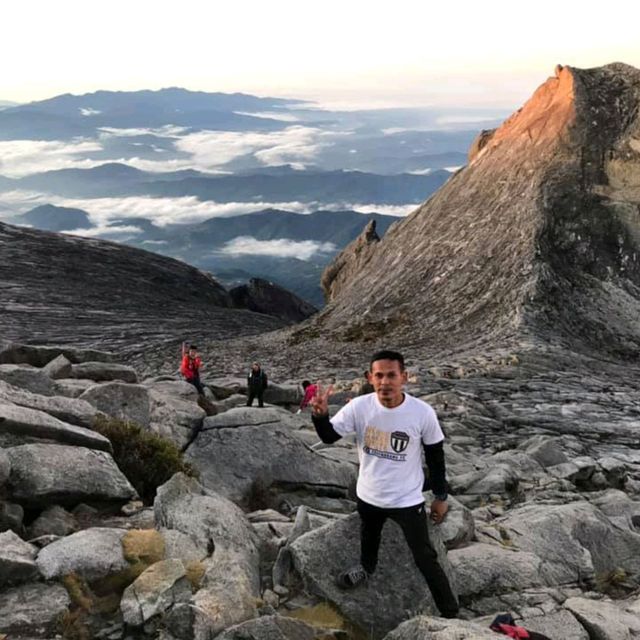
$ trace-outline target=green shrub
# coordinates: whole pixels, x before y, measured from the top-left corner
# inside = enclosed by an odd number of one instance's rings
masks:
[[[187,475],[197,477],[197,473],[191,465],[183,460],[182,453],[175,444],[153,433],[146,431],[135,423],[109,418],[100,417],[95,420],[93,429],[110,439],[113,449],[113,456],[117,465],[134,487],[145,504],[149,505],[153,503],[157,488],[169,480],[175,473],[182,472]]]

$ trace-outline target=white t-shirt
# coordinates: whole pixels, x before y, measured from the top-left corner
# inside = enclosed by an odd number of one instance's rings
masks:
[[[375,392],[354,399],[342,408],[331,420],[332,428],[342,436],[356,432],[360,466],[357,487],[357,495],[363,501],[382,508],[397,508],[413,506],[423,502],[422,490],[424,479],[422,464],[422,444],[433,445],[443,440],[444,436],[433,407],[423,401],[405,393],[403,403],[392,409],[386,408],[379,401]]]

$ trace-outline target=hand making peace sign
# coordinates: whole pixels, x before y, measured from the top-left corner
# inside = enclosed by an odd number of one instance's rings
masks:
[[[324,415],[328,415],[328,399],[333,390],[333,385],[329,385],[327,389],[323,390],[321,383],[317,382],[317,391],[311,402],[312,410],[313,415],[319,416]]]

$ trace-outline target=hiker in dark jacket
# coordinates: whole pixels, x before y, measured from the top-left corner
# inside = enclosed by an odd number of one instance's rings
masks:
[[[247,378],[248,390],[248,395],[247,406],[252,406],[253,400],[257,397],[259,407],[263,407],[263,394],[268,385],[267,375],[261,368],[260,363],[254,362],[249,373]]]

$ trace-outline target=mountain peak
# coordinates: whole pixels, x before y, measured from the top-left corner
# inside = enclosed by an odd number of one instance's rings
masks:
[[[392,226],[380,242],[369,246],[365,257],[349,274],[326,309],[312,323],[340,340],[421,344],[429,350],[484,343],[504,346],[511,340],[562,340],[579,348],[601,350],[629,355],[640,353],[640,333],[636,325],[640,310],[640,234],[637,218],[640,197],[640,71],[627,65],[616,64],[592,69],[561,68],[538,89],[527,103],[493,132],[485,132],[472,155],[472,161],[407,218]],[[612,307],[620,310],[614,326],[608,326]]]

